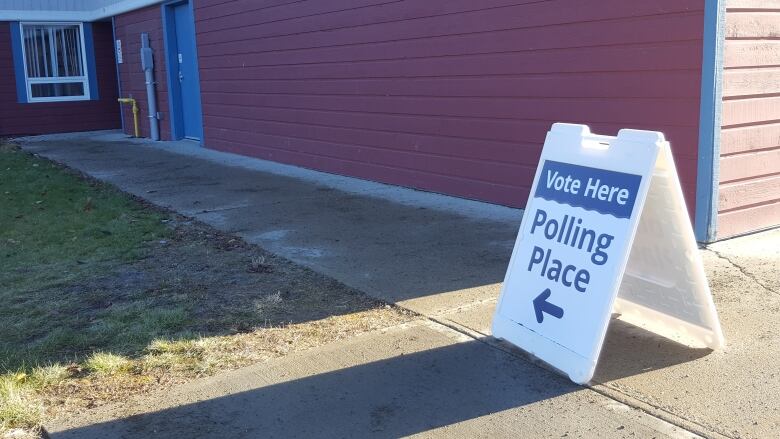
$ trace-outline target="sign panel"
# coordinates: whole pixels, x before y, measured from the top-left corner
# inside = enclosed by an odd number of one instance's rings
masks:
[[[622,129],[617,137],[593,135],[584,125],[555,124],[547,137],[505,280],[493,324],[493,335],[510,341],[567,374],[574,382],[585,383],[592,378],[610,318],[616,306],[626,313],[628,321],[682,341],[700,343],[715,348],[722,344],[722,337],[669,149],[661,133]],[[631,249],[638,229],[649,235],[639,240],[646,250],[634,257]],[[668,203],[650,211],[643,210],[649,192],[654,203]],[[675,261],[683,268],[671,271],[676,278],[671,278],[667,261]],[[666,251],[680,251],[677,258],[664,255]],[[668,246],[656,245],[668,239],[678,241]]]

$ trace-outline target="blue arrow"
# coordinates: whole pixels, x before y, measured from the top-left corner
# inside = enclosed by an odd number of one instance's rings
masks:
[[[538,323],[542,323],[544,319],[543,313],[546,313],[558,319],[562,318],[564,314],[564,310],[560,307],[546,301],[551,295],[551,289],[546,289],[538,296],[533,300],[533,304],[537,321]]]

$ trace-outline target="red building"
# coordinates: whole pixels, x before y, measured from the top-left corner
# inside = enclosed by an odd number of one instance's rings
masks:
[[[142,136],[150,136],[145,78],[141,66],[141,34],[147,34],[154,57],[157,115],[162,140],[196,138],[203,146],[334,173],[518,207],[524,206],[546,132],[555,121],[589,124],[594,132],[612,134],[625,127],[663,131],[671,143],[698,240],[711,241],[780,224],[780,43],[776,39],[780,22],[767,0],[662,0],[651,2],[549,0],[431,0],[427,1],[347,0],[330,2],[274,0],[86,1],[80,10],[63,10],[55,0],[26,1],[21,11],[16,0],[0,1],[0,60],[0,75],[16,80],[0,84],[0,135],[29,134],[119,128],[132,133],[132,113],[116,103],[117,97],[133,97],[139,104]],[[63,78],[64,62],[81,58],[81,68],[67,72]]]

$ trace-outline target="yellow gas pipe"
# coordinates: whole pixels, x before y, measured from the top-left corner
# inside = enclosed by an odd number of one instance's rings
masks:
[[[118,101],[122,104],[132,104],[132,108],[134,127],[134,137],[140,137],[139,133],[138,118],[137,113],[138,115],[138,109],[136,101],[134,98],[119,98]]]

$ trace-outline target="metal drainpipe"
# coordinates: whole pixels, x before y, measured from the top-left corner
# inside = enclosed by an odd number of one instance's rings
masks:
[[[152,140],[156,141],[160,140],[159,128],[159,124],[156,101],[155,85],[153,77],[153,69],[154,65],[152,48],[149,45],[149,37],[147,33],[141,33],[141,63],[145,76],[145,80],[147,95],[148,111],[148,115],[150,126],[150,136]]]

